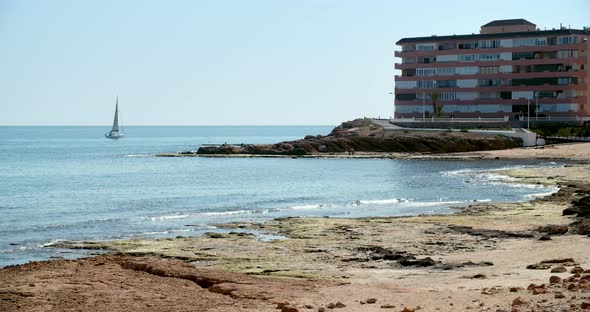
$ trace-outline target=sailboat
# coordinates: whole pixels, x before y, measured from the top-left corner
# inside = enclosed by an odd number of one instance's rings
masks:
[[[124,133],[119,132],[118,115],[118,98],[117,96],[116,102],[116,106],[115,110],[114,119],[111,131],[107,133],[105,133],[105,137],[107,138],[114,139],[118,139],[124,137]]]

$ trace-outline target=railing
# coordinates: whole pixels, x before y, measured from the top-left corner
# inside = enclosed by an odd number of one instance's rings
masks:
[[[398,118],[390,119],[390,122],[444,122],[450,123],[473,122],[509,122],[509,116],[503,116],[505,117],[489,118],[484,118],[480,117],[474,118],[466,118],[444,117],[431,117],[419,118],[421,117]]]
[[[558,141],[577,142],[590,142],[590,137],[567,136],[566,136],[548,136],[543,138],[546,140]]]
[[[576,121],[590,121],[590,117],[582,117],[578,116],[568,117],[553,117],[549,116],[545,117],[529,117],[523,116],[519,118],[519,120],[524,121]]]

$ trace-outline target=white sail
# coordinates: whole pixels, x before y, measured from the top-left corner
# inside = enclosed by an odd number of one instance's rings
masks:
[[[118,98],[117,96],[116,102],[116,106],[114,118],[113,125],[111,131],[111,133],[115,133],[119,132],[118,117]]]
[[[118,110],[118,98],[117,96],[114,118],[113,123],[111,131],[105,134],[105,137],[111,139],[118,139],[124,137],[124,134],[119,132]]]

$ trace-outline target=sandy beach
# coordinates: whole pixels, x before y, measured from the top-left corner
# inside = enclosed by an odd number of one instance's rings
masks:
[[[502,173],[519,179],[518,183],[556,185],[561,189],[552,195],[527,202],[509,203],[477,203],[457,209],[457,214],[428,216],[348,219],[334,218],[283,218],[259,224],[221,224],[217,227],[228,229],[229,234],[211,233],[204,236],[118,241],[95,243],[67,242],[55,247],[96,249],[108,253],[85,259],[36,262],[0,269],[0,311],[369,311],[583,311],[590,308],[590,238],[583,228],[571,224],[578,220],[574,215],[564,215],[563,210],[571,206],[572,201],[590,193],[590,142],[530,148],[437,155],[381,155],[389,158],[468,159],[549,159],[574,161],[566,166],[555,168],[509,170]],[[268,241],[259,240],[246,230],[254,230],[287,238]],[[355,157],[372,157],[358,153]]]

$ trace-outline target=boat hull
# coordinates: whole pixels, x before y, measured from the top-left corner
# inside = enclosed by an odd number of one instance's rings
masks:
[[[124,135],[122,134],[114,134],[106,133],[105,136],[106,138],[113,139],[119,139],[124,137]]]

